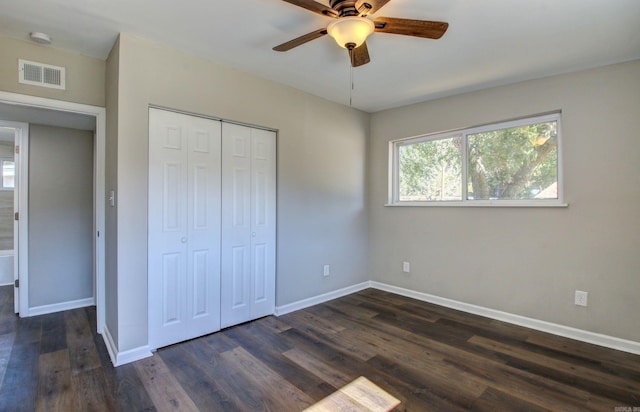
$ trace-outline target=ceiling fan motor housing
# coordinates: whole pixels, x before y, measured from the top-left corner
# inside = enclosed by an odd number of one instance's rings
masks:
[[[331,8],[338,12],[340,17],[353,16],[360,16],[360,11],[356,7],[356,1],[350,0],[331,0],[330,2]],[[362,4],[361,8],[368,10],[372,8],[372,6],[366,2]]]

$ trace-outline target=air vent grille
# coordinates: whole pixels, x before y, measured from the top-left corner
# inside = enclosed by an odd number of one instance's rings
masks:
[[[42,67],[28,63],[23,64],[23,79],[27,81],[39,83],[43,82],[42,81]]]
[[[19,83],[34,85],[44,87],[59,89],[65,90],[65,68],[46,64],[19,59]]]

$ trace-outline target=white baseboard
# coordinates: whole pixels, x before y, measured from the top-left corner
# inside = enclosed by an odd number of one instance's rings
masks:
[[[374,281],[367,281],[362,283],[281,306],[276,307],[275,314],[279,316],[354,293],[368,288],[372,288],[430,303],[497,320],[564,337],[613,349],[640,355],[640,342],[633,341],[553,323],[514,314],[450,299]]]
[[[102,337],[108,352],[113,365],[116,366],[117,352],[117,347],[114,342],[110,332],[106,324],[103,329]]]
[[[21,312],[20,315],[22,317],[28,317],[41,315],[63,311],[76,309],[85,307],[90,306],[95,306],[95,300],[92,296],[91,298],[80,299],[78,300],[53,304],[45,305],[34,307],[29,308],[27,313],[25,314]]]
[[[152,356],[152,353],[147,345],[122,352],[119,352],[111,335],[107,326],[105,324],[102,335],[113,365],[116,367]]]
[[[294,311],[299,310],[318,304],[357,292],[366,289],[370,287],[370,281],[365,282],[327,293],[281,306],[277,306],[275,309],[275,315],[280,316]]]
[[[370,287],[419,300],[501,321],[560,336],[601,346],[622,351],[640,355],[640,342],[623,339],[562,325],[526,317],[484,307],[453,300],[373,281],[370,281]]]

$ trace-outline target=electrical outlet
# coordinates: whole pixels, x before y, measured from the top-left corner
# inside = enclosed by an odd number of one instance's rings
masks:
[[[330,276],[330,265],[324,265],[323,268],[323,276],[326,277]]]
[[[404,260],[402,269],[404,273],[410,273],[410,263],[405,261]]]
[[[574,300],[575,305],[587,307],[588,292],[576,290],[575,293],[575,302]]]

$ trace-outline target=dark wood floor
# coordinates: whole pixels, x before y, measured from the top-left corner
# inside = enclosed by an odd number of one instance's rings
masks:
[[[18,320],[13,313],[12,287],[0,287],[0,411],[178,410],[225,411],[300,411],[360,376],[364,376],[403,402],[396,410],[421,411],[481,410],[614,411],[616,407],[640,407],[640,357],[538,332],[371,289],[277,318],[269,317],[161,350],[150,358],[113,369],[101,337],[95,334],[95,309],[89,308]]]

